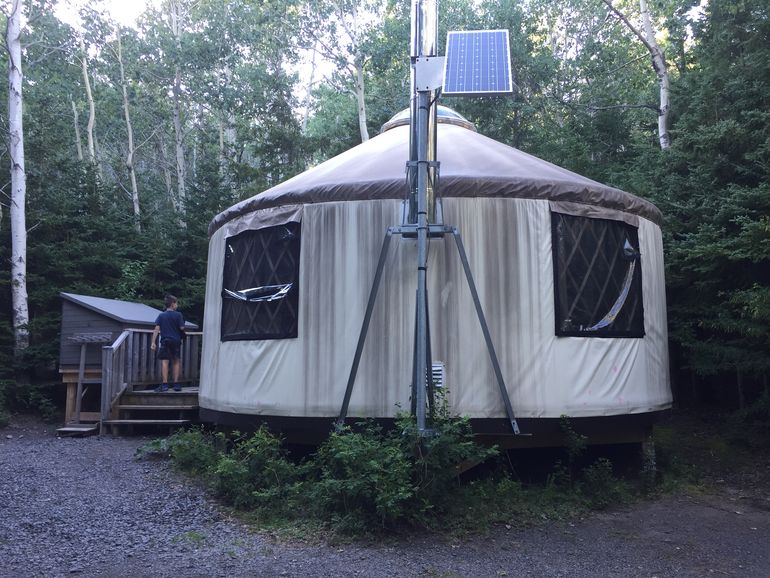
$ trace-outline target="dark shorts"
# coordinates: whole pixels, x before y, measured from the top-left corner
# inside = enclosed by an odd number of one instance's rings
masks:
[[[158,354],[158,359],[165,360],[175,360],[180,358],[180,354],[181,342],[171,339],[161,339],[161,345]]]

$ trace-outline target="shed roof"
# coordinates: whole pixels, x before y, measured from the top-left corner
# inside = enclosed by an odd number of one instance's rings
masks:
[[[64,299],[122,323],[154,326],[157,317],[162,311],[141,303],[68,293],[63,292],[59,295]],[[197,325],[186,321],[186,327],[190,329],[197,329]]]
[[[544,199],[604,207],[641,216],[659,224],[663,221],[660,211],[649,201],[615,188],[607,186],[482,135],[463,126],[447,123],[440,118],[437,130],[437,159],[440,163],[441,197],[506,197]],[[409,125],[394,127],[355,147],[257,195],[243,201],[217,215],[208,227],[210,235],[230,220],[255,210],[290,205],[342,201],[397,199],[405,197],[405,168],[409,155]]]

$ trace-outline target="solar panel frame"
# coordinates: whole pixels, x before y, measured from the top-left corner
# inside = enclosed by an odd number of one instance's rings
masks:
[[[447,40],[442,92],[444,96],[485,96],[513,93],[513,85],[511,71],[509,31],[504,29],[492,30],[462,31],[448,31]]]

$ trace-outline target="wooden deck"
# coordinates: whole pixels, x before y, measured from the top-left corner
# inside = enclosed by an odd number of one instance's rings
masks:
[[[197,421],[198,409],[198,388],[201,336],[201,332],[188,332],[182,347],[182,373],[179,383],[183,385],[182,391],[154,392],[153,388],[161,382],[160,360],[150,348],[152,331],[128,328],[113,343],[106,345],[94,338],[81,337],[81,367],[62,367],[60,372],[67,389],[65,416],[65,426],[57,431],[62,435],[76,435],[80,431],[87,431],[96,426],[101,433],[131,431],[137,426],[177,427]],[[86,367],[84,363],[87,347],[98,347],[102,349],[102,367]]]

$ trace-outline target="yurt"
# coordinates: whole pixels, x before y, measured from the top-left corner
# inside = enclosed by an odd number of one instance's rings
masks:
[[[671,406],[660,211],[648,201],[581,176],[479,134],[473,125],[449,109],[439,107],[436,139],[440,173],[439,204],[443,222],[459,229],[512,407],[529,445],[544,445],[564,415],[595,441],[631,441],[640,439],[657,413]],[[312,437],[328,431],[339,414],[386,230],[403,222],[410,134],[408,112],[385,124],[379,136],[218,214],[211,223],[200,388],[201,419],[234,426],[268,424],[290,435]],[[510,434],[505,409],[454,239],[441,235],[430,238],[427,274],[432,367],[452,413],[468,417],[479,434]],[[415,336],[416,239],[402,234],[391,241],[346,417],[390,419],[410,408]]]

